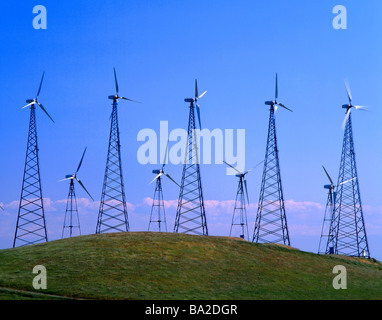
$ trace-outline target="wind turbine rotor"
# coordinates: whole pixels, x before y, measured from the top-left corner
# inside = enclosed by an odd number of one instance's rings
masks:
[[[276,73],[275,90],[275,100],[273,101],[265,101],[265,105],[269,105],[274,107],[275,112],[277,111],[278,107],[279,106],[280,106],[287,110],[291,112],[294,112],[291,109],[287,108],[284,104],[277,102],[278,96],[278,74]]]
[[[40,82],[36,97],[35,99],[27,99],[26,102],[28,104],[21,108],[23,109],[27,107],[35,104],[39,105],[39,106],[43,111],[50,119],[54,124],[54,121],[47,111],[46,110],[41,103],[38,102],[38,97],[41,91],[43,81],[45,73],[46,72],[43,72],[42,77],[40,81]]]
[[[72,180],[73,182],[74,178],[81,186],[93,201],[95,200],[93,198],[87,190],[82,182],[77,178],[77,174],[79,170],[81,167],[85,153],[87,149],[87,147],[85,147],[85,149],[82,155],[81,159],[77,168],[76,172],[73,174],[66,175],[64,179],[60,180],[59,181],[59,182],[67,180]]]
[[[115,86],[116,90],[116,94],[114,95],[109,95],[108,98],[112,100],[123,99],[129,101],[135,102],[137,103],[141,103],[138,101],[136,101],[125,97],[119,96],[119,87],[117,78],[116,71],[115,67],[113,67],[114,74]]]

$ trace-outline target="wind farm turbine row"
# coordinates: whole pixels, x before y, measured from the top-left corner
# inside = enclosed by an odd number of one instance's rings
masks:
[[[329,190],[318,253],[370,257],[363,217],[355,159],[351,118],[351,108],[364,110],[365,107],[353,105],[349,85],[345,83],[349,103],[342,106],[346,111],[343,128],[345,130],[338,182],[336,186],[324,167],[325,172],[330,182],[325,188]],[[179,185],[164,169],[168,148],[168,143],[161,168],[151,171],[156,176],[150,183],[156,182],[148,230],[161,232],[167,230],[162,184],[162,178],[166,177],[180,188],[173,232],[187,233],[199,235],[208,235],[208,229],[204,201],[200,168],[198,161],[198,149],[196,133],[196,127],[202,128],[200,106],[198,102],[206,93],[199,94],[197,80],[195,80],[195,96],[184,100],[189,105],[188,134],[186,149],[186,160],[183,165],[182,179]],[[275,90],[275,99],[264,103],[269,107],[269,119],[267,140],[264,160],[257,165],[263,164],[263,172],[255,225],[251,242],[274,243],[290,245],[290,241],[280,168],[276,131],[276,112],[279,107],[292,112],[290,108],[279,102],[278,77],[276,73]],[[36,120],[36,105],[54,122],[51,116],[38,100],[41,90],[45,73],[43,73],[35,99],[27,99],[24,108],[30,107],[30,116],[27,149],[24,170],[23,180],[13,247],[20,245],[30,245],[48,240],[47,235],[39,166]],[[112,111],[110,117],[110,131],[104,178],[96,228],[96,233],[115,232],[126,232],[130,231],[122,169],[120,134],[118,120],[118,104],[120,99],[136,103],[140,102],[119,95],[119,88],[115,67],[114,69],[115,94],[107,97],[112,101]],[[246,176],[253,168],[243,172],[238,170],[230,163],[224,163],[237,171],[238,184],[230,232],[231,237],[235,228],[240,237],[250,240],[246,211],[249,200]],[[76,228],[81,235],[75,188],[76,181],[92,200],[94,200],[78,176],[87,148],[85,149],[75,172],[67,175],[61,181],[70,181],[62,237],[68,232],[69,237],[73,236]]]

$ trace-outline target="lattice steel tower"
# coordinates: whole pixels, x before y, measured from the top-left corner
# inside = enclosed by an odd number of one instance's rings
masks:
[[[252,170],[252,169],[245,171],[247,172],[242,172],[237,169],[228,163],[224,161],[227,165],[234,169],[237,173],[235,176],[239,178],[237,191],[235,200],[235,204],[232,219],[230,231],[230,236],[239,237],[244,239],[249,240],[248,224],[247,220],[246,207],[249,203],[249,199],[247,185],[247,181],[244,176]]]
[[[353,137],[351,115],[351,108],[360,109],[364,107],[358,106],[353,106],[351,94],[348,86],[346,85],[349,103],[342,106],[346,111],[346,116],[344,122],[344,134],[338,181],[336,189],[336,195],[334,203],[334,211],[332,225],[334,232],[334,253],[336,254],[359,257],[365,257],[370,258],[370,254],[365,227],[364,219],[357,172],[355,152]]]
[[[163,196],[162,185],[161,177],[160,176],[156,179],[155,177],[156,183],[153,199],[153,202],[151,210],[149,226],[147,231],[167,232],[167,225],[165,213],[165,209]]]
[[[171,177],[170,175],[163,171],[167,161],[168,143],[167,144],[165,154],[163,162],[161,169],[157,169],[152,171],[156,176],[150,183],[156,181],[156,184],[153,198],[153,202],[151,210],[149,226],[147,231],[167,232],[167,224],[166,219],[164,202],[162,186],[162,181],[161,177],[164,175],[177,185],[180,187]]]
[[[113,100],[112,106],[111,121],[107,159],[99,211],[96,229],[96,233],[115,232],[129,232],[129,227],[128,214],[127,209],[122,171],[121,150],[119,129],[117,108],[119,99],[135,101],[118,95],[118,83],[115,68],[114,70],[114,74],[116,90],[116,94],[108,97],[109,99]]]
[[[69,190],[66,207],[63,230],[62,231],[62,238],[67,237],[71,237],[74,235],[81,235],[80,221],[79,218],[77,203],[75,191],[74,180],[76,180],[89,196],[93,200],[94,200],[90,194],[85,187],[81,180],[79,180],[77,175],[82,163],[86,151],[86,147],[82,156],[78,166],[76,172],[73,174],[66,175],[65,179],[59,180],[61,181],[70,180],[69,186]]]
[[[277,102],[278,94],[278,82],[276,73],[275,101],[266,101],[265,104],[270,106],[270,110],[268,134],[261,187],[253,238],[252,242],[277,243],[281,243],[290,246],[290,242],[286,216],[280,170],[278,152],[276,133],[275,112],[278,106],[280,106],[290,111],[292,111],[282,104]]]
[[[328,194],[323,223],[321,233],[320,241],[319,243],[318,254],[334,254],[333,250],[334,244],[333,245],[334,237],[334,233],[332,221],[334,220],[333,216],[334,212],[333,207],[334,209],[334,201],[336,194],[335,190],[335,186],[332,179],[327,171],[323,165],[323,168],[331,184],[325,185],[324,184],[324,188],[328,190]]]
[[[187,233],[199,235],[208,235],[208,231],[204,204],[201,181],[199,161],[194,110],[196,109],[198,114],[199,126],[201,129],[201,122],[199,106],[197,102],[206,92],[206,91],[199,96],[197,82],[195,79],[195,98],[186,98],[185,101],[190,103],[190,107],[188,127],[188,139],[186,148],[185,161],[183,166],[183,170],[179,197],[174,229],[174,232]]]
[[[15,233],[13,247],[33,244],[48,241],[42,192],[41,185],[38,149],[37,129],[35,109],[36,104],[43,110],[50,119],[54,122],[43,106],[37,100],[39,95],[44,77],[43,73],[38,91],[35,99],[31,99],[25,100],[28,104],[22,108],[30,107],[30,117],[26,155],[23,178],[22,187]]]

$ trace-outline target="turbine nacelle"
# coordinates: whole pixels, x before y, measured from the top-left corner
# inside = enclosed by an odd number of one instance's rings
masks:
[[[353,107],[353,106],[349,104],[345,104],[341,106],[343,107],[341,108],[347,109]]]
[[[110,95],[109,94],[108,99],[115,100],[116,100],[120,97],[117,95]]]
[[[69,175],[65,175],[65,179],[74,179],[75,177],[75,175],[71,174],[67,174]]]
[[[329,185],[324,185],[325,190],[326,189],[330,189],[329,190],[333,188],[335,186]]]
[[[29,104],[37,101],[36,99],[27,99],[26,102],[27,103]]]
[[[195,98],[185,98],[184,101],[187,102],[191,103],[195,102]]]
[[[274,105],[277,103],[274,101],[265,101],[265,105]]]
[[[152,170],[152,173],[155,174],[160,174],[162,170],[155,169],[157,170]]]

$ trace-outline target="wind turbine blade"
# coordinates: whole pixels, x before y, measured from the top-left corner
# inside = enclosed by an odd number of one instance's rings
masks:
[[[42,104],[41,104],[37,102],[37,103],[40,107],[46,114],[51,120],[54,124],[54,121],[45,109]]]
[[[36,100],[39,95],[41,90],[42,84],[44,77],[45,72],[44,71],[40,82],[39,88],[37,93],[36,98]]]
[[[207,90],[203,92],[198,98],[199,99],[203,97],[207,92]]]
[[[195,98],[198,98],[198,92],[197,79],[195,79]]]
[[[149,184],[151,184],[153,182],[162,175],[162,172],[158,174]]]
[[[23,109],[35,103],[35,101],[32,102],[28,104],[21,108]]]
[[[73,179],[75,177],[69,177],[71,178],[67,178],[59,180],[58,182],[60,182]]]
[[[280,103],[277,103],[278,105],[292,112],[294,112],[292,110],[288,108],[284,105]]]
[[[347,79],[344,80],[344,81],[348,97],[349,101],[350,105],[351,104],[352,98],[349,84]]]
[[[167,140],[166,148],[163,161],[162,166],[162,171],[163,169],[166,164],[167,158],[168,148],[169,140]]]
[[[367,107],[365,106],[353,106],[355,109],[365,111],[369,111]]]
[[[116,88],[116,94],[118,95],[119,90],[118,85],[118,83],[116,73],[115,67],[113,67],[114,71],[115,84]]]
[[[142,103],[138,101],[137,101],[124,97],[120,97],[118,98],[122,99],[134,102],[138,103]]]
[[[76,175],[79,170],[82,164],[83,159],[86,151],[87,149],[87,148],[86,146],[82,156],[76,171],[75,173]]]
[[[323,166],[322,166],[327,176],[331,183],[331,185],[334,185],[333,181],[330,176],[325,167]]]
[[[264,162],[266,160],[263,160],[257,164],[245,172],[244,175],[245,175],[250,172],[252,171]]]
[[[345,118],[342,125],[342,129],[345,130],[346,125],[350,114],[351,108],[349,107],[346,114]]]
[[[244,182],[244,184],[247,200],[247,204],[249,204],[249,200],[247,186],[247,180],[246,182],[245,178],[243,178]]]
[[[170,177],[171,176],[166,173],[164,172],[162,173],[177,185],[180,187],[180,186],[175,180]]]
[[[4,210],[4,209],[0,204],[0,208],[3,212]]]
[[[275,98],[277,101],[278,95],[278,76],[276,72],[276,77],[275,92]]]
[[[355,176],[354,178],[346,180],[346,181],[340,183],[339,185],[341,185],[346,184],[346,183],[351,181],[357,178]]]
[[[230,164],[223,160],[223,162],[227,165],[232,168],[240,174],[243,175],[243,173],[234,167]]]
[[[199,126],[200,130],[202,128],[201,123],[200,108],[198,104],[196,104],[196,108],[198,117]]]
[[[93,201],[94,201],[93,197],[92,197],[83,184],[77,177],[76,179],[81,186],[86,192]]]

